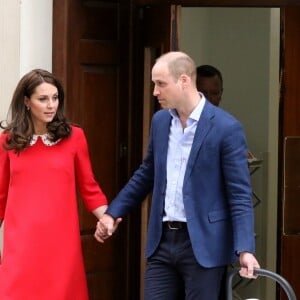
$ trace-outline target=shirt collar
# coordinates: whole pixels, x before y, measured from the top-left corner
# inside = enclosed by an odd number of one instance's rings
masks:
[[[42,141],[44,144],[44,145],[48,146],[52,146],[58,143],[61,139],[58,139],[58,140],[54,142],[49,139],[49,134],[47,133],[40,135],[33,134],[33,135],[30,142],[30,146],[33,146],[37,141],[39,137],[40,137]]]
[[[200,117],[204,107],[206,100],[205,96],[200,92],[199,93],[201,96],[201,98],[197,105],[191,113],[189,117],[189,119],[192,119],[196,121],[199,121]],[[177,109],[169,109],[169,111],[172,117],[174,117],[178,118],[178,114],[176,110]]]

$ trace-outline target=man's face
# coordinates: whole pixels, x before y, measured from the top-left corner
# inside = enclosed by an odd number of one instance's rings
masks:
[[[197,89],[204,94],[204,95],[210,102],[216,106],[219,106],[219,104],[221,100],[223,90],[222,83],[218,76],[216,75],[212,77],[197,77]]]
[[[167,109],[176,109],[180,103],[181,95],[182,91],[181,84],[181,80],[175,80],[173,76],[170,74],[166,63],[160,62],[155,64],[152,70],[152,79],[154,86],[153,94],[158,100],[162,108]]]

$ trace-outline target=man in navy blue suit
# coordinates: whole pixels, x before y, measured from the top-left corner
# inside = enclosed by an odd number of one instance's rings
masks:
[[[247,161],[247,147],[244,132],[240,123],[231,115],[207,101],[204,95],[196,90],[196,67],[194,61],[184,52],[169,52],[158,58],[152,69],[152,80],[154,84],[154,94],[163,108],[153,115],[147,152],[142,164],[109,206],[106,212],[97,225],[95,236],[98,241],[103,242],[115,231],[122,217],[126,215],[152,192],[151,210],[149,219],[146,252],[147,264],[145,275],[145,283],[144,300],[179,300],[183,293],[186,300],[217,300],[223,275],[228,264],[239,260],[241,267],[240,275],[253,279],[253,269],[260,267],[255,257],[254,222],[251,185]]]

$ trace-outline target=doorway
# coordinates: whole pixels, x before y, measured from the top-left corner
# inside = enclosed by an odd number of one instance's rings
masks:
[[[224,89],[222,100],[220,106],[240,120],[244,127],[248,142],[249,149],[261,163],[258,168],[250,170],[254,194],[253,203],[255,210],[255,223],[257,256],[262,267],[276,271],[277,206],[277,188],[279,103],[280,45],[280,8],[256,8],[182,7],[181,14],[181,30],[180,49],[193,57],[197,65],[209,64],[218,68],[223,75]],[[260,280],[250,283],[240,282],[236,289],[237,293],[245,300],[246,295],[262,299],[276,299],[275,284],[268,281]]]
[[[78,90],[82,90],[81,97],[86,96],[84,83],[95,83],[94,78],[106,72],[115,84],[109,90],[116,90],[115,104],[121,108],[117,111],[123,112],[114,120],[119,131],[116,137],[125,139],[125,144],[121,139],[121,144],[110,138],[109,142],[115,147],[114,152],[122,155],[121,166],[118,157],[114,155],[116,165],[107,169],[117,173],[112,176],[100,176],[106,179],[114,178],[107,186],[111,195],[115,194],[141,160],[142,144],[141,130],[144,120],[141,113],[143,97],[144,47],[164,51],[177,48],[177,19],[176,8],[167,1],[153,0],[114,1],[113,5],[110,1],[54,0],[54,37],[53,56],[54,70],[66,84],[66,88],[74,97],[67,98],[77,100]],[[253,175],[253,185],[258,186],[255,190],[262,200],[263,215],[256,214],[263,227],[258,228],[264,233],[262,247],[274,245],[276,238],[276,205],[277,193],[274,189],[277,185],[276,177],[279,172],[279,184],[281,188],[281,166],[276,169],[277,164],[281,162],[282,156],[276,161],[277,147],[282,148],[282,136],[277,139],[278,91],[270,86],[265,98],[261,99],[262,91],[249,83],[261,73],[260,68],[252,72],[248,83],[251,88],[250,93],[245,93],[246,89],[240,94],[228,95],[230,90],[235,91],[238,78],[233,80],[231,76],[242,74],[234,72],[228,73],[227,68],[214,60],[206,63],[218,65],[224,76],[225,88],[222,106],[240,119],[245,127],[251,152],[263,159],[263,167]],[[298,97],[299,93],[298,74],[300,63],[299,55],[300,43],[299,35],[300,11],[294,1],[274,0],[241,1],[231,0],[184,0],[178,0],[171,3],[199,6],[225,6],[261,6],[266,7],[281,6],[280,10],[285,19],[283,23],[284,50],[282,57],[285,67],[285,93],[282,97],[280,112],[281,135],[299,135],[300,131]],[[136,217],[128,220],[128,224],[123,224],[111,248],[116,251],[106,251],[106,255],[102,255],[97,251],[93,252],[104,265],[100,274],[101,280],[92,281],[98,291],[93,299],[97,299],[103,291],[121,294],[124,299],[138,299],[139,287],[139,253],[144,257],[138,239],[143,244],[146,235],[135,234],[140,225],[138,212]],[[300,244],[298,237],[285,237],[282,248],[285,268],[282,273],[294,286],[298,284],[298,269],[295,259]],[[271,71],[274,67],[272,57],[277,57],[279,49],[269,45],[268,68],[268,77],[263,77],[263,82],[278,84],[278,73]],[[278,27],[279,9],[270,11],[268,39],[279,38]],[[265,256],[262,260],[267,263],[262,267],[273,268],[276,251],[261,251]],[[78,69],[82,73],[82,64],[89,67],[88,81],[81,81],[86,78],[78,76]],[[263,147],[255,144],[257,140],[252,137],[252,128],[254,133],[259,127],[258,136],[263,135],[264,139],[260,138]],[[94,84],[95,90],[86,89],[96,97],[102,96],[100,85]],[[99,141],[93,136],[97,131],[92,127],[89,144],[97,146]],[[106,156],[101,156],[94,150],[94,158],[102,160],[96,166],[102,166],[102,162],[107,163]],[[100,68],[102,72],[95,72],[95,68],[91,68],[90,60]],[[244,110],[245,116],[234,110],[242,107],[241,103],[245,105]],[[85,114],[85,105],[83,110],[75,112],[77,117]],[[258,105],[260,111],[254,111],[259,96],[262,102]],[[68,101],[68,109],[72,110],[77,107]],[[194,42],[199,31],[194,34],[188,33]],[[234,46],[237,50],[241,48],[240,39]],[[140,223],[147,224],[147,217],[143,217]],[[92,36],[96,48],[90,48]],[[250,54],[244,54],[244,61],[249,60]],[[105,103],[99,108],[101,113],[106,107]],[[263,299],[276,299],[269,294]],[[245,96],[251,95],[251,99],[245,102]],[[231,90],[229,82],[236,82]],[[88,253],[92,262],[98,262]],[[254,121],[246,118],[252,114]],[[115,299],[113,294],[105,299]],[[93,111],[97,119],[100,115]],[[260,66],[260,62],[255,62],[256,66]],[[144,31],[152,32],[151,36]],[[281,235],[277,241],[283,240]],[[101,79],[99,84],[105,84]],[[232,32],[238,29],[233,27]],[[279,253],[277,261],[281,258]],[[119,259],[123,265],[118,264]],[[279,203],[281,192],[279,191]]]

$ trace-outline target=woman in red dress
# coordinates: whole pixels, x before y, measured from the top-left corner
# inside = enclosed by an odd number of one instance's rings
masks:
[[[0,264],[0,300],[87,300],[88,296],[86,280],[81,247],[76,193],[77,187],[87,208],[99,219],[107,208],[107,200],[95,179],[92,170],[86,138],[82,129],[69,124],[64,115],[64,92],[61,84],[52,74],[44,70],[36,69],[26,74],[19,82],[14,93],[10,108],[10,118],[5,124],[1,122],[1,128],[5,130],[0,135],[0,227],[4,219],[2,260]]]

